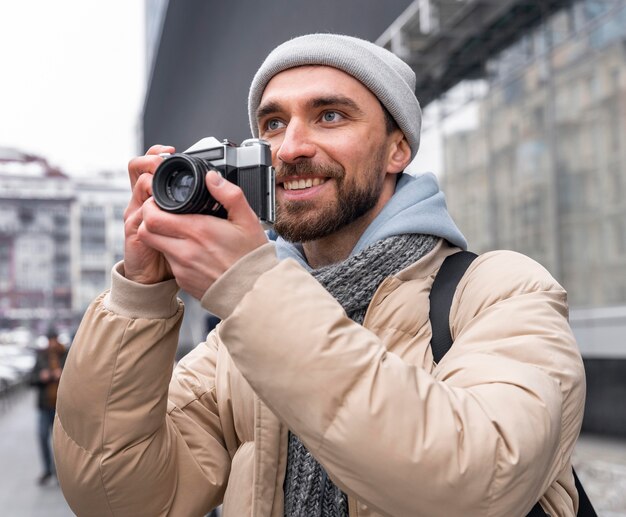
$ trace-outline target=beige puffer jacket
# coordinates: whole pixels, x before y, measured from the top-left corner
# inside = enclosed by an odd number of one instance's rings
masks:
[[[136,286],[115,272],[111,293],[99,298],[87,312],[69,355],[60,389],[54,440],[59,480],[70,506],[80,516],[200,516],[223,501],[225,517],[260,516],[283,517],[283,493],[288,428],[296,433],[349,498],[351,516],[524,516],[538,499],[553,516],[573,516],[578,503],[569,462],[582,420],[585,388],[582,360],[567,322],[566,293],[542,267],[528,258],[512,252],[489,252],[476,259],[458,286],[451,309],[452,348],[438,366],[433,364],[430,348],[429,290],[444,257],[457,250],[441,242],[426,257],[380,284],[361,327],[350,320],[334,299],[293,260],[277,261],[272,243],[243,258],[205,294],[203,305],[225,321],[178,365],[170,382],[182,310],[173,281],[151,286]]]

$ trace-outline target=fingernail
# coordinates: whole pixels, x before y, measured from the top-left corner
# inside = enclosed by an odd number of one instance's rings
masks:
[[[208,173],[208,178],[210,183],[215,186],[219,186],[223,183],[224,179],[221,174],[220,175],[217,171],[211,170]]]

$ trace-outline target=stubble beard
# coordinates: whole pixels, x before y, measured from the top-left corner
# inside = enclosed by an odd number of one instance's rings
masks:
[[[313,201],[283,201],[277,208],[276,221],[273,228],[282,238],[290,242],[306,242],[321,239],[338,231],[366,214],[376,206],[382,192],[384,177],[381,173],[384,165],[384,154],[380,148],[374,157],[369,168],[361,173],[364,181],[360,182],[346,177],[344,168],[340,164],[326,165],[315,165],[308,160],[294,164],[284,164],[277,172],[277,178],[292,176],[324,176],[336,182],[337,192],[335,200],[320,207]]]

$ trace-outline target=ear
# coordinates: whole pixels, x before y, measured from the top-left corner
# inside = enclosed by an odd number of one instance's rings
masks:
[[[391,141],[389,151],[387,165],[387,173],[392,174],[396,174],[402,172],[407,167],[411,160],[411,150],[407,140],[403,133],[397,128],[390,136]]]

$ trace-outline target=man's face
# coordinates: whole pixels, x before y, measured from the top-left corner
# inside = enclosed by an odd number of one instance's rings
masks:
[[[287,240],[302,242],[320,239],[337,231],[362,218],[373,219],[392,194],[394,181],[387,175],[390,150],[393,137],[398,138],[397,134],[387,135],[383,110],[377,98],[360,82],[342,71],[326,66],[306,66],[287,70],[276,75],[267,85],[257,113],[260,137],[270,142],[277,179],[276,198],[278,203],[275,230]]]

